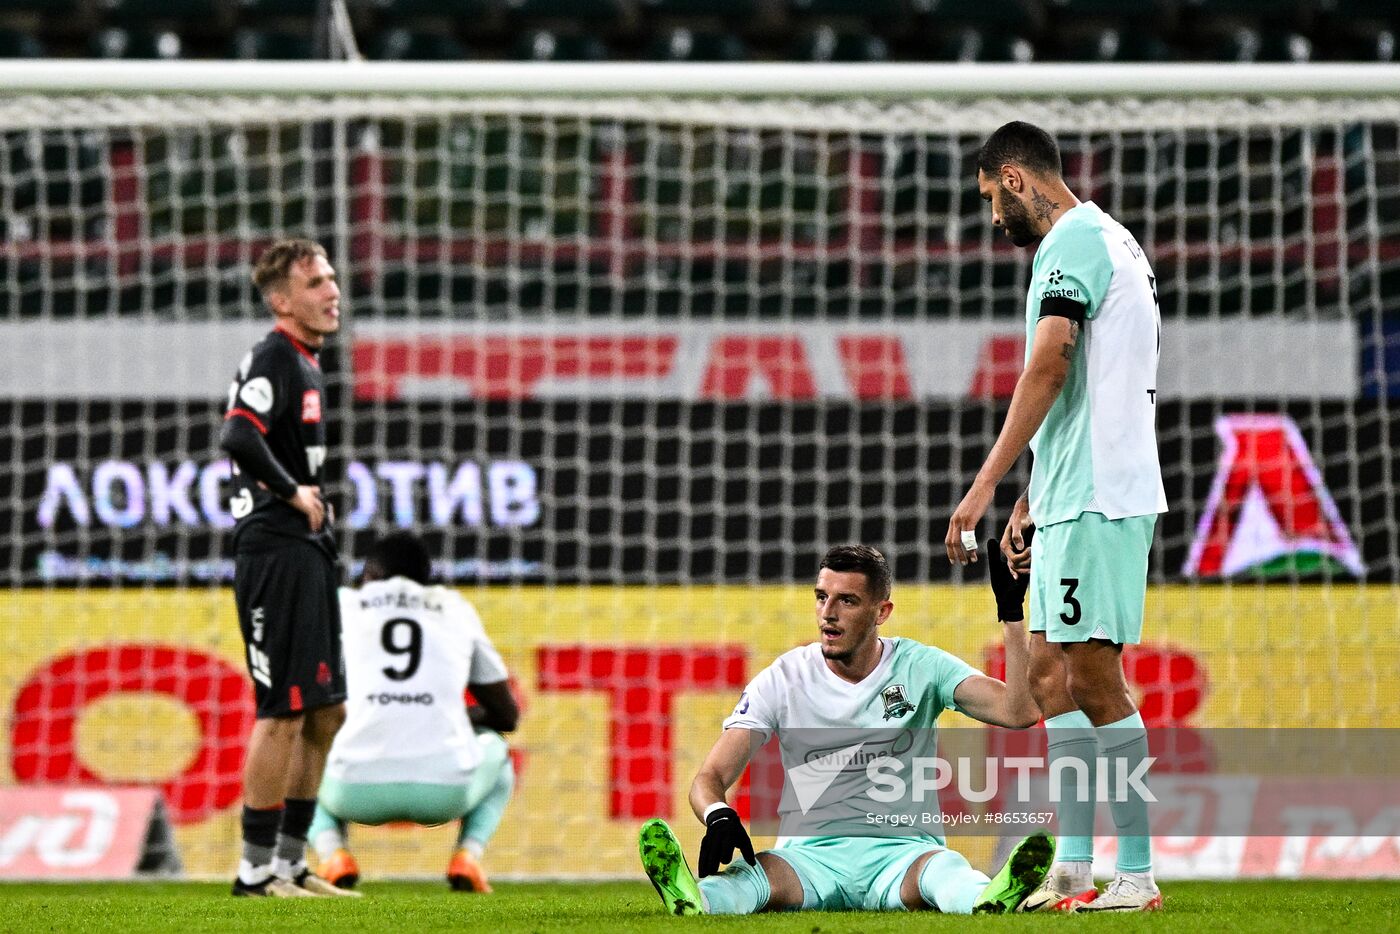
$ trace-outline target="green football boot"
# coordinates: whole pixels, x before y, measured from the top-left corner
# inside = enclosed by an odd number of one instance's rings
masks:
[[[639,837],[639,851],[643,869],[660,897],[667,913],[681,916],[699,915],[703,913],[701,894],[695,877],[686,862],[681,845],[666,822],[660,819],[651,819],[642,826]]]
[[[973,908],[973,914],[984,913],[1000,914],[1013,912],[1042,882],[1050,871],[1054,859],[1055,847],[1054,837],[1045,833],[1037,833],[1025,838],[1016,845],[1006,862],[983,890]]]

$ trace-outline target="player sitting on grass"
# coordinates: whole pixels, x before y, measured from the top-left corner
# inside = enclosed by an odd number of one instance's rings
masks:
[[[340,591],[349,692],[347,720],[331,748],[310,837],[320,859],[320,876],[343,888],[354,887],[360,872],[347,847],[347,822],[375,825],[400,821],[432,826],[460,819],[460,830],[447,875],[453,890],[491,892],[481,862],[483,849],[498,826],[513,789],[514,775],[502,733],[515,730],[519,711],[507,683],[507,672],[472,605],[456,592],[441,586],[429,586],[432,562],[419,538],[404,531],[379,540],[367,561],[361,588]],[[462,700],[467,686],[478,704],[468,708]]]
[[[793,819],[816,833],[781,837],[776,848],[756,854],[738,815],[724,797],[741,775],[755,750],[776,733],[787,773],[828,756],[848,754],[860,737],[884,739],[902,760],[913,750],[935,756],[935,722],[944,709],[954,708],[984,723],[1024,730],[1040,719],[1026,682],[1027,638],[1021,619],[1026,576],[1015,582],[1004,567],[993,579],[1006,649],[1006,682],[987,677],[953,655],[906,638],[881,638],[879,628],[892,614],[890,569],[882,553],[866,545],[833,547],[822,560],[814,592],[819,641],[785,653],[751,681],[691,785],[690,804],[706,828],[700,851],[698,884],[673,833],[664,821],[655,818],[642,827],[639,844],[643,867],[670,914],[746,914],[768,910],[935,910],[952,914],[1012,912],[1042,882],[1054,856],[1054,838],[1040,832],[1021,841],[992,880],[922,824],[930,805],[911,802],[890,805],[886,818],[903,817],[897,836],[853,833],[874,801],[846,796],[829,811],[842,814],[843,834],[822,834],[824,819],[799,804],[785,787],[779,810],[785,827]],[[853,756],[840,777],[865,778],[865,758]],[[738,849],[745,858],[720,872]]]

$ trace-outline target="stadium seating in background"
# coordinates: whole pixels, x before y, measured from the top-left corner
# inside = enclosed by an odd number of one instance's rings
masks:
[[[616,57],[633,60],[641,57],[635,45],[638,15],[634,0],[503,0],[502,33],[496,41],[505,55],[519,59],[543,61],[598,61]]]
[[[393,60],[506,59],[552,61],[645,60],[704,61],[1155,62],[1178,61],[1277,62],[1333,61],[1400,62],[1400,0],[349,0],[348,9],[361,47],[369,57]],[[0,0],[0,55],[155,59],[312,58],[318,0]]]
[[[1295,22],[1300,14],[1310,5],[1304,0],[1183,0],[1182,12],[1202,20],[1223,19],[1244,19],[1273,24],[1287,24]]]
[[[183,42],[178,34],[170,30],[123,29],[114,27],[102,30],[94,35],[89,50],[92,57],[107,59],[145,59],[172,60],[182,58]]]
[[[397,28],[380,33],[370,45],[368,52],[370,58],[381,60],[400,61],[459,61],[473,58],[467,47],[450,35],[437,32],[423,32],[402,28]]]
[[[649,47],[647,57],[654,60],[686,62],[737,62],[749,59],[748,48],[741,38],[731,33],[716,31],[697,31],[684,27],[675,27],[656,37]]]
[[[83,40],[82,52],[95,58],[168,60],[226,55],[237,6],[227,0],[102,0],[96,7],[99,14]]]
[[[0,0],[0,15],[15,13],[33,13],[66,14],[73,12],[78,5],[78,0]]]
[[[42,58],[55,53],[46,34],[44,14],[56,15],[70,13],[77,3],[67,2],[48,3],[43,0],[0,0],[0,58],[7,59]]]
[[[758,14],[760,4],[755,0],[644,0],[645,9],[656,16],[667,17],[704,17],[733,22],[746,20]]]
[[[148,28],[156,21],[174,24],[187,28],[202,27],[207,24],[220,22],[228,9],[227,5],[211,0],[104,0],[103,7],[108,22],[121,26]]]
[[[312,58],[314,53],[314,43],[310,32],[299,33],[242,28],[235,32],[227,56],[237,59],[303,60]]]
[[[914,0],[913,7],[920,16],[920,28],[932,30],[971,28],[995,33],[1037,35],[1044,28],[1045,20],[1042,6],[1032,0]]]
[[[1346,20],[1388,23],[1391,27],[1400,22],[1400,5],[1393,0],[1327,0],[1320,5],[1319,18],[1330,21],[1334,25],[1340,25]]]
[[[1138,0],[1129,4],[1118,0],[1048,0],[1047,7],[1049,22],[1039,49],[1041,58],[1061,61],[1118,62],[1149,62],[1170,60],[1180,56],[1163,38],[1175,24],[1175,6],[1170,0]]]
[[[791,58],[799,61],[820,62],[876,62],[887,61],[890,57],[889,46],[883,38],[866,32],[840,31],[829,25],[823,25],[799,38],[793,48]]]
[[[1397,31],[1385,27],[1358,33],[1345,32],[1329,34],[1318,58],[1324,60],[1386,63],[1400,61],[1400,55],[1397,51]]]
[[[1114,27],[1107,27],[1079,35],[1076,39],[1061,44],[1062,54],[1056,57],[1069,62],[1169,62],[1181,57],[1180,53],[1156,36],[1133,29],[1124,30]]]
[[[1225,33],[1211,37],[1203,46],[1209,60],[1242,63],[1269,62],[1308,62],[1312,56],[1312,45],[1309,39],[1295,31],[1274,29],[1265,31],[1246,26],[1239,26]]]
[[[1020,35],[1001,35],[970,28],[965,28],[941,36],[930,48],[932,60],[954,62],[978,62],[1023,63],[1034,61],[1036,57],[1035,45]]]
[[[551,20],[584,23],[605,29],[616,25],[622,21],[628,12],[622,0],[506,0],[507,11],[512,17],[524,20]]]
[[[318,0],[237,0],[247,19],[292,16],[313,19],[317,14]]]
[[[1043,9],[1033,0],[914,0],[913,7],[917,15],[904,41],[897,44],[899,57],[914,60],[957,62],[1024,62],[1037,58],[1034,42],[1044,27]]]
[[[1047,0],[1047,12],[1056,16],[1058,27],[1070,27],[1087,20],[1108,21],[1118,23],[1133,22],[1144,26],[1160,28],[1170,20],[1174,5],[1168,0],[1138,0],[1128,3],[1123,0]]]
[[[1392,62],[1400,60],[1400,53],[1397,49],[1397,38],[1400,34],[1400,3],[1395,0],[1330,0],[1315,17],[1311,33],[1316,41],[1316,59],[1339,61]]]
[[[607,47],[593,35],[558,33],[543,28],[527,32],[520,37],[513,49],[513,57],[523,60],[544,61],[603,61],[609,57]]]
[[[247,59],[300,60],[313,58],[316,51],[314,32],[318,0],[236,0],[240,28],[234,32],[229,54],[234,58]]]
[[[42,42],[26,30],[7,29],[0,29],[0,58],[8,59],[21,58],[43,58],[46,54],[46,50]]]
[[[905,15],[908,11],[908,7],[904,0],[790,0],[793,12],[808,16],[855,19],[874,22],[887,22]]]
[[[788,19],[782,0],[639,0],[637,27],[630,36],[632,57],[681,61],[724,61],[780,59],[793,57],[790,47],[799,33],[799,25]]]
[[[1185,0],[1180,10],[1180,31],[1189,41],[1196,57],[1225,62],[1306,61],[1311,55],[1311,49],[1294,40],[1292,32],[1300,23],[1301,0]]]
[[[367,7],[377,14],[377,25],[423,25],[436,24],[447,31],[458,26],[471,27],[482,20],[492,18],[500,11],[502,4],[491,0],[370,0]]]

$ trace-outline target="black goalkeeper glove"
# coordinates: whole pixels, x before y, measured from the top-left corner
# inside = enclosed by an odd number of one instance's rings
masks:
[[[996,556],[988,561],[991,586],[996,600],[998,619],[1004,622],[1024,622],[1024,600],[1030,577],[1029,571],[1022,571],[1017,578],[1012,576],[1006,557],[1001,551],[997,540],[989,539],[987,545],[988,554]],[[1029,549],[1034,532],[1034,527],[1028,527],[1023,534],[1024,545]]]
[[[751,867],[757,864],[752,843],[737,813],[733,808],[726,806],[714,810],[705,818],[706,832],[701,843],[698,868],[700,878],[717,874],[721,866],[729,863],[733,860],[736,847]]]

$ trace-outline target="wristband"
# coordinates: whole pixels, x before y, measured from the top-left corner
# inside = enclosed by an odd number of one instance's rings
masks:
[[[728,809],[730,806],[724,800],[710,805],[703,811],[702,817],[702,821],[707,823],[710,816],[717,811],[721,809]]]

